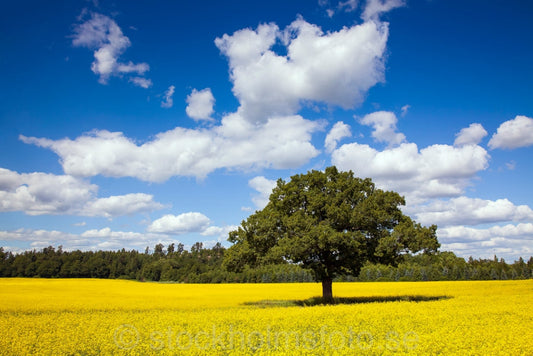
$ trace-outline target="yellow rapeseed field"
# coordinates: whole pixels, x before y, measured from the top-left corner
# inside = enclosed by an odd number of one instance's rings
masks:
[[[231,355],[235,354],[344,355],[377,355],[400,354],[431,355],[533,355],[533,281],[398,282],[394,283],[334,283],[334,294],[345,303],[326,306],[306,306],[305,301],[321,292],[321,284],[224,284],[216,285],[144,283],[119,280],[71,279],[0,279],[0,355],[135,355],[164,354]]]

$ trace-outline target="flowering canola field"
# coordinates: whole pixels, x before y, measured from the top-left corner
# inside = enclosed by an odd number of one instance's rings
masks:
[[[321,285],[316,283],[296,284],[179,284],[145,283],[117,280],[75,279],[0,279],[0,355],[147,355],[151,354],[174,355],[231,355],[235,354],[342,355],[436,354],[453,355],[533,355],[533,281],[390,282],[376,283],[333,283],[335,297],[343,297],[344,304],[306,306],[301,302],[321,293]]]

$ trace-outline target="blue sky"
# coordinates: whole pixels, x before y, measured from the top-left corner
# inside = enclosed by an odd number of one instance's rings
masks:
[[[509,260],[533,255],[533,192],[531,188],[533,147],[533,55],[532,4],[525,1],[392,0],[256,2],[244,1],[57,1],[22,1],[3,3],[0,22],[0,246],[13,251],[63,245],[63,249],[140,249],[160,243],[226,243],[227,233],[254,211],[263,207],[276,179],[333,165],[373,179],[380,188],[398,191],[407,198],[403,211],[425,225],[436,224],[442,248],[464,257],[502,257]]]

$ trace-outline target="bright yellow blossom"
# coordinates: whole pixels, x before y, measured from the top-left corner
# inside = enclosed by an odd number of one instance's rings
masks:
[[[146,355],[153,354],[232,355],[247,354],[270,355],[274,354],[305,355],[390,355],[395,354],[432,355],[529,355],[533,353],[533,310],[533,281],[392,282],[386,283],[334,283],[334,294],[347,303],[327,306],[302,306],[303,302],[321,293],[320,284],[183,284],[143,283],[119,280],[73,279],[0,279],[0,355],[40,354],[45,355]]]

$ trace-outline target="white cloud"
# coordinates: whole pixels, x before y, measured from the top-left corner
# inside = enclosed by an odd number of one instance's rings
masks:
[[[120,28],[113,19],[107,16],[96,13],[91,13],[89,19],[77,25],[74,29],[73,41],[72,42],[74,46],[85,47],[90,49],[94,49],[94,60],[91,66],[91,70],[99,76],[99,83],[106,84],[111,76],[118,75],[136,73],[134,74],[142,75],[150,69],[147,63],[123,63],[119,62],[119,58],[123,53],[131,44],[129,38],[125,36]],[[136,85],[146,88],[151,85],[151,81],[140,77],[135,77],[130,80]]]
[[[507,199],[499,199],[494,201],[475,198],[459,197],[444,201],[440,200],[434,201],[427,205],[416,207],[416,220],[423,224],[436,224],[440,226],[465,225],[475,225],[491,223],[498,223],[512,221],[533,221],[533,210],[526,205],[515,205]]]
[[[460,131],[456,136],[456,138],[454,142],[454,146],[475,145],[479,144],[484,137],[488,134],[481,124],[477,123],[472,123],[468,128],[464,128],[460,130]]]
[[[217,226],[210,226],[207,228],[202,232],[201,231],[201,235],[205,236],[209,236],[222,235],[225,233],[225,229],[221,227]]]
[[[319,0],[318,2],[320,7],[327,7],[325,10],[328,17],[331,18],[334,16],[335,12],[336,11],[332,8],[330,8],[330,5],[329,0]]]
[[[209,87],[200,91],[193,89],[190,95],[188,95],[186,101],[188,105],[186,108],[187,115],[196,121],[201,120],[211,120],[211,116],[214,112],[213,108],[215,101],[215,99]]]
[[[52,241],[61,240],[67,240],[76,236],[76,235],[54,230],[47,230],[37,229],[39,230],[21,228],[16,230],[10,231],[0,231],[0,240],[7,241],[39,241],[48,240]]]
[[[69,242],[73,249],[85,247],[85,241],[77,235],[54,230],[28,229],[21,228],[19,229],[10,231],[0,230],[0,241],[16,241],[18,244],[23,243],[28,243],[28,248],[16,248],[11,250],[15,252],[21,252],[25,250],[44,248],[50,246],[54,246],[56,247],[62,245],[66,251],[68,250],[67,245]]]
[[[100,229],[94,229],[88,230],[80,234],[75,234],[54,230],[49,230],[19,229],[12,231],[0,231],[0,241],[17,241],[18,244],[28,243],[27,247],[14,250],[22,251],[30,249],[39,249],[50,246],[56,247],[61,245],[65,251],[80,249],[81,250],[117,250],[123,248],[132,248],[143,251],[146,246],[153,246],[158,243],[168,244],[176,241],[172,239],[167,235],[150,233],[143,233],[124,231],[114,231],[108,227]]]
[[[405,5],[404,0],[366,0],[361,17],[366,21],[370,20],[379,21],[379,16],[383,13],[387,12],[395,8],[400,7]],[[319,5],[323,7],[328,7],[326,10],[328,17],[332,18],[336,11],[341,12],[354,12],[359,8],[360,0],[347,0],[343,1],[339,1],[337,6],[333,8],[330,7],[330,1],[319,1]]]
[[[132,77],[134,78],[130,78],[130,82],[131,82],[137,86],[141,87],[145,89],[146,89],[152,86],[153,85],[152,80],[141,77]]]
[[[162,205],[153,201],[153,196],[141,193],[103,198],[96,198],[97,186],[80,179],[67,175],[56,175],[37,172],[20,174],[0,167],[0,212],[22,211],[29,215],[60,214],[87,216],[97,216],[112,217],[162,209]]]
[[[207,216],[197,212],[190,212],[177,215],[168,214],[152,222],[152,223],[147,229],[148,232],[163,233],[174,235],[179,235],[194,232],[205,232],[208,228],[211,222]]]
[[[93,198],[97,190],[97,186],[76,178],[66,175],[56,175],[36,172],[19,174],[19,173],[2,168],[0,168],[0,211],[4,212],[11,211],[23,211],[29,215],[56,214],[68,214],[83,209],[84,204]]]
[[[164,208],[161,204],[153,201],[153,197],[154,196],[142,193],[134,193],[123,195],[97,199],[88,202],[81,212],[81,215],[88,216],[99,216],[110,217],[126,215],[131,215],[142,212],[147,212]]]
[[[359,4],[359,0],[347,0],[345,1],[340,1],[338,5],[338,7],[339,9],[344,11],[351,12],[355,11],[358,7]]]
[[[516,161],[512,160],[512,161],[505,163],[506,168],[509,170],[514,170],[516,167]]]
[[[165,91],[164,95],[164,99],[161,103],[161,107],[166,108],[171,108],[173,105],[173,96],[175,91],[175,87],[176,86],[172,85]]]
[[[80,237],[85,238],[95,239],[116,240],[120,240],[125,242],[128,241],[136,241],[145,239],[145,234],[134,232],[113,231],[108,227],[100,229],[94,229],[88,230],[81,234]]]
[[[383,142],[388,144],[392,146],[394,145],[398,145],[405,141],[405,135],[396,131],[397,118],[394,113],[390,112],[383,111],[379,111],[367,115],[360,120],[361,124],[373,127],[372,137],[378,142]]]
[[[66,173],[74,176],[89,177],[99,174],[112,177],[135,177],[145,181],[162,182],[175,175],[203,177],[219,168],[230,168],[244,169],[269,167],[278,169],[293,168],[300,166],[319,153],[311,143],[311,133],[321,128],[321,124],[306,120],[299,116],[275,117],[262,124],[252,125],[237,114],[231,114],[224,118],[221,125],[206,129],[187,129],[178,127],[172,130],[157,134],[153,140],[139,145],[119,132],[94,131],[72,140],[66,138],[56,141],[43,138],[19,137],[23,142],[50,149],[60,156],[63,168]]]
[[[410,105],[404,105],[401,109],[401,117],[405,117],[406,116],[408,112],[411,107]]]
[[[238,229],[238,226],[234,225],[230,225],[221,227],[217,226],[211,226],[204,230],[201,234],[203,236],[216,236],[218,239],[218,241],[226,241],[229,236],[230,232]]]
[[[510,224],[502,226],[495,226],[483,229],[479,229],[461,226],[456,226],[438,229],[437,234],[442,250],[452,250],[460,256],[465,257],[473,256],[478,257],[489,258],[496,254],[497,256],[512,260],[520,256],[528,256],[533,254],[533,223],[521,223],[516,225]]]
[[[482,147],[473,145],[458,147],[443,145],[433,145],[420,150],[415,143],[404,143],[399,146],[379,151],[365,144],[351,143],[342,146],[332,153],[332,163],[342,170],[352,170],[358,177],[370,177],[382,188],[394,190],[406,196],[409,204],[416,204],[431,198],[459,196],[475,175],[488,167],[489,154]]]
[[[364,11],[362,15],[362,19],[366,21],[372,20],[376,21],[379,20],[379,16],[383,13],[389,12],[392,9],[404,6],[405,4],[404,0],[367,0],[366,5]]]
[[[141,75],[148,71],[149,71],[149,65],[145,63],[143,63],[135,64],[130,61],[130,62],[126,64],[120,63],[117,66],[117,71],[120,73],[136,73]],[[139,78],[142,79],[144,78]]]
[[[257,208],[258,209],[262,209],[268,204],[270,195],[271,195],[272,191],[277,185],[277,181],[268,179],[263,176],[259,176],[250,180],[248,184],[260,194],[252,198],[252,200]]]
[[[156,135],[154,139],[139,145],[119,132],[97,130],[74,139],[53,140],[21,136],[22,141],[52,150],[58,154],[65,173],[78,177],[88,177],[100,174],[113,177],[129,176],[152,182],[161,182],[175,175],[203,177],[217,169],[296,168],[318,155],[319,151],[311,144],[311,133],[322,129],[323,123],[310,121],[293,114],[299,109],[301,101],[315,101],[348,108],[360,104],[369,88],[383,80],[385,48],[388,36],[388,24],[371,21],[334,32],[325,33],[318,27],[299,18],[282,31],[274,24],[262,24],[255,30],[245,29],[217,38],[215,42],[223,54],[228,57],[233,90],[240,103],[238,110],[224,117],[220,125],[204,129],[187,129],[179,127]],[[77,26],[73,43],[79,46],[110,50],[116,65],[110,66],[107,71],[98,70],[103,81],[119,69],[123,72],[135,71],[139,66],[132,64],[120,64],[116,60],[130,42],[111,18],[93,13],[91,19]],[[194,90],[188,97],[187,113],[194,119],[209,119],[213,111],[214,98],[209,88],[201,91]],[[276,42],[286,47],[288,55],[278,55],[271,50]]]
[[[253,122],[265,120],[273,115],[292,115],[299,109],[301,101],[313,101],[350,108],[360,104],[369,88],[384,79],[384,55],[388,34],[388,24],[370,21],[334,32],[325,33],[317,26],[299,18],[282,31],[273,23],[260,25],[256,30],[246,29],[237,31],[231,36],[226,34],[214,41],[222,53],[228,57],[233,90],[240,103],[239,114]],[[276,43],[285,46],[288,55],[280,55],[271,50]]]
[[[380,151],[368,145],[355,142],[346,144],[334,150],[332,154],[332,163],[342,170],[352,170],[358,177],[371,177],[379,188],[395,190],[406,197],[407,206],[402,209],[417,221],[425,225],[436,224],[440,227],[437,232],[443,250],[452,250],[462,256],[489,256],[496,254],[501,257],[515,258],[520,255],[529,255],[533,250],[533,211],[528,205],[516,205],[507,199],[485,200],[461,196],[479,172],[487,169],[490,157],[487,151],[478,145],[488,132],[479,124],[473,124],[458,133],[453,146],[449,145],[431,145],[421,149],[414,143],[405,142],[405,137],[396,131],[396,117],[391,113],[371,113],[359,121],[374,128],[373,136],[378,142],[401,142],[398,146],[388,147]],[[503,227],[498,226],[482,229],[470,228],[466,226],[510,223],[522,223],[517,225],[509,224]]]
[[[493,135],[488,144],[489,148],[494,149],[498,148],[505,149],[513,149],[521,147],[525,147],[533,145],[533,119],[525,116],[517,115],[515,119],[504,122],[498,127],[497,132]]]
[[[327,152],[329,153],[333,152],[336,148],[339,141],[344,138],[351,136],[350,126],[341,121],[336,123],[335,124],[327,135],[325,139],[325,147]]]

